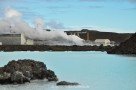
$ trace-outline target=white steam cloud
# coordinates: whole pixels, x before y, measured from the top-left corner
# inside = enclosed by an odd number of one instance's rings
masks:
[[[5,9],[5,14],[4,12],[5,17],[1,17],[0,24],[0,34],[11,33],[22,33],[28,38],[35,40],[41,40],[48,45],[83,45],[83,40],[77,36],[73,35],[68,35],[62,31],[48,31],[44,30],[44,23],[43,19],[38,18],[38,19],[35,20],[35,26],[37,27],[33,28],[27,23],[21,18],[22,14],[19,12],[13,9],[9,8],[7,9]]]
[[[15,10],[10,8],[6,8],[5,11],[5,13],[4,13],[7,18],[18,17],[20,17],[22,14],[19,12]]]

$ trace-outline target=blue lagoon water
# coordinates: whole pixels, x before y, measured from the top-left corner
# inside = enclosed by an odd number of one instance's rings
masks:
[[[74,82],[77,82],[81,84],[80,86],[62,87],[60,87],[56,86],[54,82],[47,82],[46,80],[34,81],[30,82],[32,83],[28,83],[21,85],[0,85],[0,90],[136,90],[136,56],[130,56],[110,55],[105,53],[107,52],[0,52],[0,66],[4,66],[6,64],[11,60],[26,59],[32,59],[44,62],[47,66],[47,68],[52,70],[55,71],[55,72],[58,77],[60,81],[63,80]]]

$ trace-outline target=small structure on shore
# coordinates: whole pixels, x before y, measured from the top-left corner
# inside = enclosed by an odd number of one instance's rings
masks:
[[[109,39],[96,39],[95,42],[96,45],[99,46],[101,45],[106,46],[110,45],[110,43],[111,43]]]
[[[85,40],[90,40],[90,33],[87,31],[66,31],[64,32],[68,35],[75,35]]]

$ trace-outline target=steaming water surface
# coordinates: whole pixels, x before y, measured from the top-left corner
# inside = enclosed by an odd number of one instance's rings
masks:
[[[27,83],[23,85],[0,85],[0,90],[136,90],[136,57],[134,56],[129,56],[109,55],[105,53],[107,52],[0,52],[0,66],[3,66],[13,59],[17,60],[18,59],[32,59],[41,61],[45,63],[46,63],[47,67],[50,69],[54,70],[60,80],[73,81],[78,82],[82,85],[78,86],[70,87],[59,87],[55,86],[55,83],[50,83],[45,80],[39,81],[32,81],[31,83]]]

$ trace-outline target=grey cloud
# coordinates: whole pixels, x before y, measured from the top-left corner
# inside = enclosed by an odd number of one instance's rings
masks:
[[[55,2],[64,1],[62,0],[42,0],[41,1],[51,2]]]
[[[49,14],[59,14],[62,13],[60,14],[66,13],[69,9],[70,8],[72,7],[70,6],[47,6],[46,8],[50,10],[51,13]]]
[[[136,0],[128,0],[129,2],[136,3]]]
[[[54,21],[50,21],[46,23],[47,27],[51,28],[52,29],[65,29],[65,27],[63,23],[59,22],[52,20]]]
[[[69,6],[49,6],[46,8],[51,9],[66,9],[71,7]]]
[[[90,9],[101,8],[105,7],[103,6],[89,6]]]
[[[113,1],[118,2],[127,2],[136,3],[136,0],[80,0],[78,1],[89,2],[101,2],[108,1],[112,1],[115,2]]]
[[[107,0],[80,0],[78,1],[89,2],[95,2],[102,1],[102,2]]]
[[[136,10],[136,7],[132,7],[134,8],[125,8],[121,10]]]

